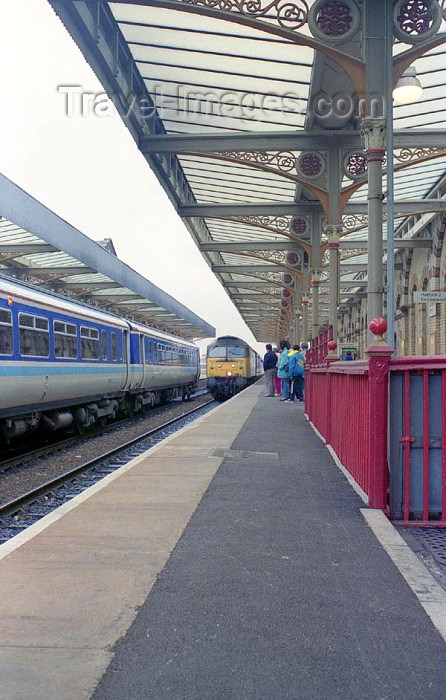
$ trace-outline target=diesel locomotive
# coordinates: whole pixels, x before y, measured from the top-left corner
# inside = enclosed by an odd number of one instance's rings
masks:
[[[260,356],[244,341],[234,336],[223,336],[218,338],[211,344],[207,348],[206,369],[208,390],[216,400],[223,401],[233,396],[258,379],[264,370]]]
[[[104,423],[117,415],[129,415],[145,407],[150,407],[181,397],[187,400],[195,390],[199,376],[199,350],[193,343],[67,298],[0,275],[0,445],[29,432],[42,428],[53,430],[72,426],[81,432],[94,423]]]

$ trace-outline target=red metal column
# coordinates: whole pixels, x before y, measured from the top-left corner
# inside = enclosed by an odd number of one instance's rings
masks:
[[[370,402],[369,413],[369,455],[370,473],[369,496],[369,507],[380,509],[388,513],[387,486],[388,488],[387,451],[388,421],[388,385],[390,358],[393,352],[382,337],[388,327],[385,319],[373,319],[369,325],[370,330],[375,336],[375,340],[366,352],[369,358],[369,398]]]

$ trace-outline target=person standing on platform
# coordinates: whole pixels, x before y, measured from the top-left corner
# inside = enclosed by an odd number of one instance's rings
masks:
[[[280,343],[281,354],[278,366],[277,375],[281,380],[281,386],[282,396],[281,401],[289,401],[290,392],[289,377],[289,367],[288,354],[290,347],[290,343],[286,340],[282,340]]]
[[[277,371],[274,379],[275,383],[275,392],[277,396],[281,396],[281,380],[277,375]],[[276,353],[278,361],[279,361],[281,352],[279,348],[274,348],[274,352]]]
[[[277,355],[273,352],[271,344],[266,344],[266,349],[267,351],[264,356],[263,363],[263,367],[265,372],[267,392],[266,397],[275,397],[275,382],[274,382],[276,370],[277,362]]]
[[[291,390],[290,397],[290,401],[303,401],[303,380],[305,359],[304,355],[300,352],[300,347],[297,343],[293,348],[289,355],[290,390]]]

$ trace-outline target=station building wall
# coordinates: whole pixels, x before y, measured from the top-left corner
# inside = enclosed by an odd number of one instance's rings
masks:
[[[433,305],[413,303],[413,291],[446,291],[446,215],[437,215],[417,234],[417,238],[425,238],[432,239],[432,247],[426,248],[402,249],[396,256],[397,269],[395,273],[395,355],[446,355],[446,302]],[[357,346],[359,357],[363,357],[368,344],[366,319],[367,315],[367,301],[362,297],[359,303],[342,312],[339,319],[340,328],[339,339],[341,344],[351,344]],[[414,217],[414,226],[419,222]]]

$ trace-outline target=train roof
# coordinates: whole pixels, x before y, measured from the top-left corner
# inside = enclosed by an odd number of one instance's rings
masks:
[[[0,274],[0,295],[20,297],[28,302],[41,304],[68,313],[72,313],[87,319],[110,324],[125,329],[132,329],[147,333],[158,339],[173,342],[179,342],[189,347],[197,347],[191,342],[145,325],[124,319],[112,313],[88,305],[83,302],[67,298],[54,292],[41,290],[30,283],[17,281]]]
[[[148,334],[158,339],[177,343],[181,343],[181,344],[191,348],[197,349],[197,346],[193,343],[189,341],[167,333],[158,330],[146,325],[131,321],[128,322],[132,330],[135,330],[143,333]]]
[[[243,340],[237,337],[228,335],[226,336],[220,336],[207,347],[210,347],[224,343],[230,343],[237,346],[249,346],[249,344]]]
[[[115,325],[122,328],[129,328],[129,323],[124,319],[109,312],[101,310],[96,307],[92,307],[82,302],[66,298],[53,292],[47,290],[43,291],[27,282],[19,282],[0,274],[0,296],[12,296],[14,302],[14,296],[29,302],[47,306],[64,312],[68,314],[72,313],[87,319]]]

